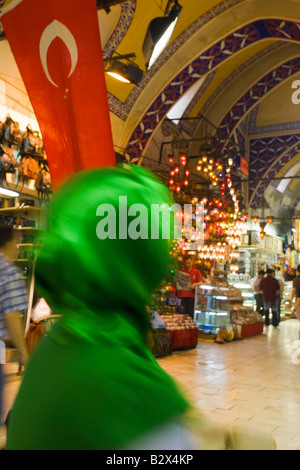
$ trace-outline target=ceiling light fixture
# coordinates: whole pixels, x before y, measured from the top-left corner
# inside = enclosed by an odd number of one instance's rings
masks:
[[[4,188],[1,188],[0,186],[0,195],[2,195],[8,197],[18,197],[20,194],[18,192]]]
[[[105,71],[111,76],[124,83],[130,83],[136,85],[140,82],[143,76],[143,72],[137,65],[130,61],[130,57],[135,57],[135,54],[129,54],[125,55],[117,55],[116,57],[112,57],[104,61],[109,64]],[[122,62],[122,60],[126,60],[126,63]]]
[[[153,19],[149,24],[142,48],[146,64],[147,69],[149,69],[157,59],[168,43],[171,37],[181,12],[182,8],[178,3],[178,0],[169,0],[164,17],[158,17]]]

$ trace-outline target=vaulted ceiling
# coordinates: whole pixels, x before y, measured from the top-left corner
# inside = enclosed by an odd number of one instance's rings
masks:
[[[286,210],[300,212],[300,150],[300,105],[292,103],[293,82],[300,79],[300,0],[179,0],[182,11],[169,44],[151,68],[146,70],[142,46],[149,23],[154,17],[163,16],[168,0],[129,0],[110,7],[109,13],[102,9],[98,10],[103,56],[106,60],[114,53],[122,54],[135,53],[135,62],[144,72],[142,80],[137,86],[122,83],[107,75],[106,79],[111,120],[115,150],[132,162],[155,168],[163,164],[166,156],[161,144],[178,139],[188,139],[188,155],[197,155],[199,151],[199,139],[209,133],[219,137],[221,145],[225,146],[228,139],[234,140],[242,150],[244,158],[249,162],[249,177],[239,176],[245,179],[243,183],[244,204],[255,209],[264,197],[278,214]],[[34,114],[5,37],[0,43],[0,84],[6,96],[6,103],[33,120]],[[174,121],[175,117],[182,118],[178,123]]]

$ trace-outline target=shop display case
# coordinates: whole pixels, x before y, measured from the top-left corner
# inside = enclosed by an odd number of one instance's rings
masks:
[[[227,278],[228,284],[241,291],[244,306],[249,307],[255,311],[256,305],[253,288],[251,281],[250,275],[246,274],[229,274]]]
[[[200,331],[200,332],[207,333],[210,331],[215,332],[219,329],[232,327],[232,311],[231,306],[229,303],[232,296],[232,289],[226,286],[199,285],[196,290],[195,301],[195,309],[194,320]]]
[[[166,329],[171,337],[171,351],[179,349],[184,349],[196,347],[198,342],[198,328],[197,326],[189,315],[181,314],[177,314],[173,315],[160,315],[166,325]]]
[[[201,285],[196,288],[195,305],[195,315],[194,319],[199,329],[200,335],[207,337],[213,335],[217,336],[218,331],[222,329],[235,329],[238,337],[245,338],[256,334],[260,334],[263,330],[263,322],[262,317],[253,310],[252,306],[244,305],[244,298],[240,289],[229,285]]]

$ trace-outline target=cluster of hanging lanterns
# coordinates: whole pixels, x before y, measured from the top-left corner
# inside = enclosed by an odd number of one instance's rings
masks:
[[[174,164],[174,157],[170,156],[168,157],[169,163],[171,166],[169,184],[169,189],[176,192],[178,194],[182,191],[182,186],[187,187],[189,184],[190,169],[186,168],[187,164],[187,159],[185,154],[182,154],[179,159],[179,164]]]
[[[259,222],[260,228],[260,236],[262,240],[263,240],[265,236],[265,232],[264,230],[267,223],[272,224],[273,220],[273,218],[272,216],[268,216],[267,218],[267,222],[263,220]],[[256,215],[255,214],[252,218],[252,219],[256,225],[257,221],[258,223],[259,217]]]
[[[210,178],[212,181],[212,185],[216,187],[219,181],[219,180],[223,175],[222,176],[223,167],[219,162],[215,162],[213,158],[205,155],[200,159],[198,161],[197,167],[197,171],[200,173],[203,178]]]
[[[234,250],[239,247],[241,243],[240,239],[241,235],[244,231],[245,230],[247,225],[246,221],[236,221],[236,222],[228,227],[226,240],[231,249]]]
[[[207,260],[211,261],[224,262],[227,257],[228,253],[228,248],[226,243],[225,242],[223,243],[219,242],[215,245],[205,245],[200,249],[198,251],[198,258],[202,260]]]
[[[239,270],[237,262],[239,255],[238,248],[241,243],[241,235],[246,228],[247,222],[247,213],[242,217],[240,212],[238,195],[233,187],[231,176],[231,169],[234,162],[232,158],[228,158],[225,165],[216,160],[207,153],[198,160],[197,171],[203,179],[210,181],[212,186],[220,189],[220,197],[215,197],[209,201],[206,197],[199,201],[197,196],[192,197],[190,202],[195,205],[200,202],[204,208],[204,244],[197,246],[198,260],[209,261],[223,262],[227,259],[230,263],[230,270],[235,273]],[[179,194],[183,188],[189,186],[189,181],[190,171],[187,167],[187,157],[183,154],[175,160],[180,163],[175,164],[173,156],[169,156],[169,164],[171,165],[169,183],[169,189],[175,193]],[[182,240],[172,250],[174,255],[177,250],[183,253],[189,245],[189,242],[198,241],[193,239],[187,242]],[[184,231],[182,236],[184,240]]]

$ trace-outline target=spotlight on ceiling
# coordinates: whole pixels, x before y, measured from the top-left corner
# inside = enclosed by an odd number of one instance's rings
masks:
[[[140,82],[143,76],[143,71],[135,64],[129,60],[131,57],[135,57],[135,54],[128,54],[123,56],[119,55],[106,60],[108,62],[108,66],[105,71],[111,76],[124,83],[130,83],[136,85]],[[126,62],[122,62],[125,58]]]
[[[149,24],[142,48],[146,64],[147,69],[149,69],[157,59],[168,43],[171,37],[182,9],[182,7],[178,4],[178,0],[169,0],[164,17],[158,17],[153,19]]]

